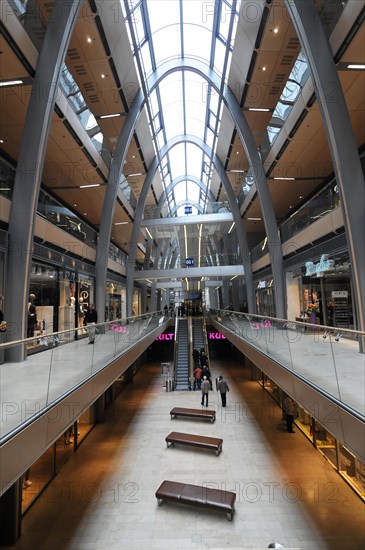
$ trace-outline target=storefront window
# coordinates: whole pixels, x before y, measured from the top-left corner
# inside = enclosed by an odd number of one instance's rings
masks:
[[[296,419],[295,423],[304,434],[313,442],[314,440],[313,420],[310,414],[303,408],[298,405],[298,415]]]
[[[59,298],[59,276],[57,268],[47,265],[32,262],[30,280],[30,289],[28,306],[27,329],[27,338],[40,337],[28,344],[27,348],[28,352],[39,351],[47,346],[46,336],[58,330]]]
[[[52,480],[55,474],[54,467],[54,445],[52,445],[25,473],[22,477],[22,514],[29,508],[51,480]]]
[[[125,317],[125,289],[122,285],[111,282],[107,282],[106,293],[106,302],[105,321],[111,321],[123,318],[123,311]]]
[[[314,427],[314,438],[316,446],[337,469],[337,460],[336,439],[321,425],[317,422],[315,422]]]
[[[365,498],[365,465],[363,464],[351,453],[341,444],[339,444],[339,471],[355,490],[359,493],[362,498]]]

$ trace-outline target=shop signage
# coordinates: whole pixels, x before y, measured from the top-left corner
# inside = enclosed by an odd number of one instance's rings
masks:
[[[185,215],[192,214],[192,206],[185,206],[184,209]]]
[[[251,324],[251,329],[258,330],[262,328],[265,328],[273,326],[269,320],[266,320],[266,321],[254,323]]]
[[[332,291],[331,295],[333,299],[338,298],[348,298],[348,291]]]
[[[305,266],[306,268],[306,276],[316,275],[317,276],[321,276],[323,272],[329,271],[334,269],[335,261],[328,259],[329,255],[324,253],[321,257],[320,261],[316,265],[312,262],[306,262]]]
[[[119,325],[112,323],[110,326],[110,330],[114,330],[116,332],[121,333],[125,333],[127,330],[127,326],[125,325]]]
[[[174,339],[174,333],[163,333],[156,337],[157,342],[158,341],[161,340],[170,341]]]
[[[257,288],[266,288],[266,281],[259,281],[258,284]]]
[[[220,332],[217,332],[213,333],[208,333],[209,335],[209,339],[214,340],[222,339],[226,339],[226,337],[222,334]]]
[[[192,258],[186,258],[186,264],[187,268],[189,266],[194,266],[194,259]]]

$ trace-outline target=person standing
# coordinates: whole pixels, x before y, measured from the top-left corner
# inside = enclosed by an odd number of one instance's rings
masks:
[[[222,407],[226,407],[226,393],[230,391],[227,382],[223,379],[223,375],[219,377],[218,385],[218,389],[221,395],[222,405]]]
[[[293,429],[294,416],[295,410],[294,402],[288,395],[284,400],[284,411],[286,415],[286,421],[287,431],[290,433],[296,433]]]
[[[96,329],[94,325],[97,323],[98,319],[97,312],[95,309],[93,304],[91,304],[88,308],[85,315],[85,325],[90,326],[89,331],[89,344],[94,344],[95,340],[95,335]]]
[[[201,405],[204,406],[204,400],[206,403],[206,407],[208,407],[208,400],[210,388],[210,384],[206,376],[204,376],[203,379],[203,381],[201,385],[202,397]]]

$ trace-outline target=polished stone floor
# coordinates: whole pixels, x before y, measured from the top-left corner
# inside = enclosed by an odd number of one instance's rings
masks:
[[[275,541],[287,548],[318,550],[363,550],[365,539],[365,505],[299,430],[294,435],[286,432],[281,412],[268,393],[250,379],[249,372],[238,363],[211,361],[212,376],[223,374],[230,385],[226,409],[222,409],[217,392],[211,392],[209,406],[217,411],[216,423],[184,419],[170,419],[169,410],[175,406],[200,407],[200,392],[166,392],[162,385],[160,364],[146,364],[137,374],[134,384],[126,387],[109,409],[105,424],[98,424],[23,519],[22,536],[13,548],[25,550],[188,549],[263,549]],[[154,493],[164,479],[211,486],[235,491],[237,495],[234,520],[230,523],[224,514],[166,502],[159,508]],[[223,438],[223,452],[217,457],[213,452],[185,447],[166,448],[165,437],[173,430]]]

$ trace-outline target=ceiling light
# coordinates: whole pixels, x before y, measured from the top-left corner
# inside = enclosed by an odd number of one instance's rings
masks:
[[[250,108],[247,110],[251,111],[260,112],[270,112],[270,109],[268,108]]]
[[[300,194],[299,199],[303,199],[303,196],[301,195]]]
[[[262,252],[264,250],[267,242],[267,237],[265,237],[263,244],[261,248]]]
[[[361,70],[365,70],[365,64],[349,64],[347,67],[348,69]]]
[[[147,279],[145,280],[151,284],[153,284],[151,280]]]
[[[230,234],[235,224],[235,222],[233,222],[228,232],[228,234]]]
[[[128,222],[117,222],[113,224],[115,225],[115,226],[128,224]]]
[[[273,31],[276,35],[279,31],[279,30],[277,27],[273,29]]]
[[[91,37],[87,37],[87,42],[89,43],[93,42],[92,41]]]
[[[293,177],[275,177],[272,179],[276,180],[280,180],[291,181],[297,179]]]
[[[77,207],[77,204],[73,204],[74,207]]]
[[[113,113],[115,114],[101,115],[100,115],[99,119],[105,119],[110,118],[119,117],[122,115],[119,113]]]
[[[103,72],[101,75],[102,80],[103,79],[107,78],[106,77],[106,76]]]
[[[1,144],[4,143],[4,140],[0,139],[0,142]]]
[[[151,239],[153,239],[153,238],[149,230],[147,229],[149,228],[145,228],[146,230],[146,231]]]
[[[229,171],[231,173],[243,173],[246,171],[242,170],[234,169]]]
[[[87,188],[98,187],[100,186],[100,182],[99,184],[92,184],[82,185],[81,184],[80,189],[83,188]]]
[[[266,71],[266,66],[264,66],[263,68],[262,66],[262,71]]]
[[[132,177],[141,176],[144,174],[140,173],[132,173],[134,174],[130,174],[125,177]]]
[[[236,155],[239,155],[239,151],[236,151]]]
[[[262,221],[262,218],[258,217],[249,217],[245,219],[248,219],[246,220],[253,221]]]
[[[231,281],[238,277],[238,275],[233,276],[230,280],[231,280]]]
[[[85,212],[82,214],[85,216],[88,214]]]
[[[14,86],[23,84],[23,80],[9,80],[7,81],[1,81],[0,83],[0,87]]]

